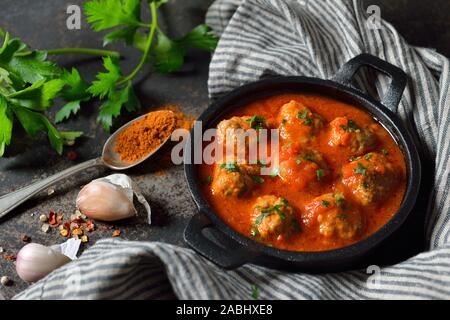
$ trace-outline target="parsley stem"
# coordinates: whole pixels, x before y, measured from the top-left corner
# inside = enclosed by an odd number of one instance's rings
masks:
[[[144,52],[139,63],[133,71],[127,76],[121,80],[117,83],[119,85],[124,83],[134,78],[139,71],[145,63],[152,44],[155,32],[156,31],[158,27],[157,18],[157,10],[155,2],[151,2],[150,4],[152,19],[149,36],[148,37],[144,48]]]
[[[120,58],[120,53],[113,51],[97,49],[85,48],[57,48],[59,49],[54,49],[44,50],[49,54],[53,55],[60,54],[81,54],[97,56],[108,56],[116,58]],[[28,55],[32,53],[32,51],[26,51],[15,54],[15,56],[24,56]]]

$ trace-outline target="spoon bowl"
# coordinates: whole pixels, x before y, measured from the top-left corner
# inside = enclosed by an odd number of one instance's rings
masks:
[[[103,164],[113,170],[121,171],[124,170],[129,169],[140,164],[145,161],[158,151],[170,139],[171,135],[169,134],[163,142],[156,148],[144,157],[139,159],[134,162],[123,161],[118,153],[115,151],[116,147],[116,142],[118,137],[122,132],[133,124],[145,118],[148,114],[148,113],[132,120],[121,127],[112,134],[105,143],[103,149],[102,154],[102,158]],[[162,111],[155,111],[151,113],[168,112],[172,114],[174,113],[169,110]]]

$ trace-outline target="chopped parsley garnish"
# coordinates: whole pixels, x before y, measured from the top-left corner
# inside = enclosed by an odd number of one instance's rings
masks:
[[[284,205],[288,205],[289,203],[287,199],[283,198],[281,198],[280,202]]]
[[[320,169],[316,170],[316,172],[317,180],[319,181],[323,178],[325,174],[323,169]]]
[[[373,156],[373,154],[369,153],[370,154],[366,154],[364,157],[365,160],[369,161]]]
[[[263,160],[257,160],[257,164],[262,168],[268,167],[267,166],[267,165],[265,161]]]
[[[348,218],[347,214],[343,213],[339,214],[338,213],[337,218],[340,220],[346,220]]]
[[[265,122],[265,118],[262,116],[260,117],[255,115],[246,121],[250,123],[250,127],[254,129],[259,130],[264,129],[264,127],[268,127],[267,126]]]
[[[285,125],[287,122],[286,118],[285,120],[284,118],[281,122],[282,125]]]
[[[206,184],[211,184],[213,180],[213,179],[211,175],[208,175],[203,181],[203,182],[206,186]]]
[[[253,175],[252,178],[253,181],[258,184],[263,184],[265,182],[263,178],[259,176]]]
[[[297,117],[304,120],[302,123],[303,125],[310,126],[312,123],[312,118],[311,118],[308,116],[310,112],[308,111],[310,110],[305,109],[304,111],[300,112],[298,112],[298,116]]]
[[[293,141],[289,142],[284,146],[283,145],[283,150],[286,150],[292,146],[293,142],[291,142]]]
[[[382,149],[380,152],[385,156],[389,155],[389,153],[386,149]]]
[[[364,175],[366,174],[367,168],[365,167],[360,163],[358,163],[358,169],[357,167],[354,171],[355,174],[359,174]]]
[[[327,207],[327,208],[331,205],[329,201],[323,200],[322,199],[321,204],[322,206]]]
[[[284,219],[285,221],[286,217],[284,213],[281,209],[282,206],[286,204],[283,203],[282,205],[273,205],[275,206],[265,208],[261,210],[262,213],[265,214],[263,213],[269,214],[274,212],[278,214],[283,221]],[[265,218],[264,216],[263,220]]]
[[[262,210],[262,212],[255,220],[254,226],[259,226],[265,218],[269,216],[271,213],[272,212],[267,212],[264,210]]]
[[[301,156],[304,160],[308,161],[313,162],[315,161],[314,157],[308,155],[302,154]]]
[[[355,132],[359,132],[360,130],[360,129],[357,125],[355,121],[349,119],[347,125],[340,125],[341,129],[349,133]]]
[[[302,160],[296,157],[294,159],[297,165],[300,165],[302,162]]]
[[[338,194],[334,194],[335,201],[337,206],[341,206],[345,200],[345,198],[343,194],[344,193],[340,193]]]
[[[250,231],[250,235],[253,237],[257,237],[259,236],[259,232],[257,228],[256,227],[252,227]]]
[[[367,181],[363,181],[362,185],[364,189],[368,189],[369,187],[369,183]]]
[[[220,165],[220,168],[224,169],[229,172],[240,172],[239,166],[238,166],[236,162],[227,162]]]
[[[351,162],[356,161],[361,159],[361,157],[359,156],[353,156],[349,158],[350,163]]]

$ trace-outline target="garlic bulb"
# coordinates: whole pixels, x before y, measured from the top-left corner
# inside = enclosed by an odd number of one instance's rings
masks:
[[[129,198],[122,187],[105,181],[98,180],[94,180],[84,187],[80,192],[76,200],[76,205],[79,211],[90,218],[103,221],[114,221],[124,219],[136,215],[136,210],[133,203]]]
[[[20,278],[28,282],[35,282],[44,277],[52,271],[71,261],[70,258],[48,247],[35,243],[31,243],[24,246],[18,253],[16,261],[16,270]]]

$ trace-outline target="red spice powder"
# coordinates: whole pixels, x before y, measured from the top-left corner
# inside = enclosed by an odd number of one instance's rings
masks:
[[[131,163],[143,158],[159,147],[176,128],[176,120],[175,115],[172,111],[165,110],[150,112],[145,117],[140,120],[135,122],[127,128],[121,133],[119,135],[116,141],[115,151],[119,154],[122,161],[130,162]]]

